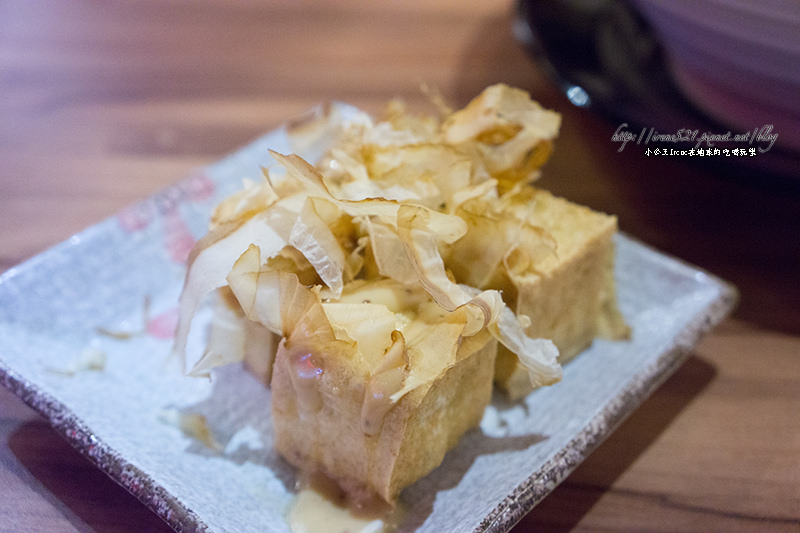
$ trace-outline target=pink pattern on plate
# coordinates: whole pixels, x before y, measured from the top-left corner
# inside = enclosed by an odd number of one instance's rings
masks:
[[[130,206],[122,210],[117,216],[117,220],[121,228],[128,233],[132,233],[143,230],[149,224],[152,217],[152,210],[148,205],[143,203]]]
[[[182,203],[197,203],[205,201],[212,197],[217,185],[205,172],[201,171],[193,174],[181,183],[158,194],[152,200],[133,205],[123,210],[117,217],[118,223],[123,230],[129,233],[135,233],[143,230],[160,217],[163,223],[163,232],[166,249],[171,260],[180,263],[185,262],[196,240],[181,215],[180,208]]]
[[[176,262],[181,263],[185,262],[195,243],[195,239],[189,230],[178,209],[174,208],[164,213],[164,226],[166,246],[168,252],[171,259]]]
[[[152,336],[161,339],[168,339],[173,338],[177,324],[178,318],[178,308],[174,307],[154,317],[147,322],[146,329],[147,333]]]
[[[185,183],[185,190],[187,199],[194,202],[199,202],[207,200],[213,195],[216,187],[215,183],[204,172],[198,172],[190,177]]]

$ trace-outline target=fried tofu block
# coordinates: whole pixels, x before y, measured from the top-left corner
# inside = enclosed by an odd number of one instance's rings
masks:
[[[564,363],[589,346],[595,337],[624,338],[629,332],[617,308],[613,274],[614,249],[612,238],[617,229],[616,218],[557,197],[547,191],[531,187],[528,192],[530,206],[528,213],[530,223],[547,231],[555,241],[555,253],[544,258],[527,275],[516,277],[513,281],[507,278],[501,282],[505,299],[519,316],[524,315],[531,321],[525,332],[533,338],[551,338],[560,351],[559,362]],[[527,373],[515,355],[501,348],[497,356],[496,383],[512,398],[520,398],[532,390]]]
[[[272,414],[276,449],[286,460],[306,473],[317,473],[335,481],[356,506],[371,506],[377,501],[393,504],[401,490],[439,466],[447,451],[455,446],[463,433],[479,424],[491,396],[497,342],[485,331],[460,342],[453,361],[434,378],[411,390],[385,411],[381,396],[370,389],[371,370],[355,359],[308,355],[302,346],[291,346],[282,341],[276,355],[272,383]],[[373,427],[365,427],[365,415],[371,410],[379,415],[372,418]],[[408,332],[409,344],[414,342],[414,332]],[[412,359],[409,365],[424,364]]]

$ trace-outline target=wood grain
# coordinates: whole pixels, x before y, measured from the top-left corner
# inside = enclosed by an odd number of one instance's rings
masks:
[[[734,179],[715,167],[699,167],[684,158],[653,159],[630,147],[620,153],[610,139],[618,124],[571,106],[513,38],[510,1],[462,2],[447,0],[317,2],[235,0],[99,2],[14,0],[0,2],[0,269],[5,270],[141,198],[148,196],[324,100],[342,100],[378,114],[388,99],[401,96],[414,111],[429,108],[420,84],[435,86],[456,107],[490,84],[502,81],[530,90],[540,102],[563,113],[562,135],[541,183],[559,194],[618,216],[623,231],[736,283],[742,300],[733,318],[702,341],[685,364],[584,463],[514,530],[797,531],[800,526],[800,269],[800,196],[790,188],[774,186],[756,173]],[[165,531],[159,519],[65,444],[44,420],[4,389],[0,394],[0,531]]]

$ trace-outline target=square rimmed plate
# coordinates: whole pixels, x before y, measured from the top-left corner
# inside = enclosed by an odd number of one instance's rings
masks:
[[[271,163],[268,148],[286,153],[293,150],[286,130],[280,128],[170,188],[0,275],[0,381],[40,413],[83,454],[149,506],[176,530],[288,532],[285,517],[293,498],[294,472],[272,452],[268,392],[239,366],[225,367],[210,380],[184,377],[168,357],[188,248],[205,230],[212,207],[240,187],[243,178],[259,179],[261,167]],[[519,403],[506,403],[498,396],[486,411],[481,427],[467,434],[437,470],[402,493],[405,516],[402,531],[506,531],[553,489],[682,362],[701,335],[725,317],[736,301],[736,291],[723,281],[621,235],[617,237],[616,274],[621,310],[634,331],[631,340],[619,342],[598,341],[566,366],[562,383],[536,391]],[[174,422],[181,413],[203,415],[209,424],[212,446],[202,443]],[[199,314],[190,345],[200,346],[208,314]],[[355,111],[348,106],[333,106],[341,119]],[[317,144],[301,155],[314,160],[320,148]]]

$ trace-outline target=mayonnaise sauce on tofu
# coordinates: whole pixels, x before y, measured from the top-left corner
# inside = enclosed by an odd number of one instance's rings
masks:
[[[286,517],[292,533],[394,533],[396,529],[402,514],[402,506],[391,506],[377,497],[356,506],[334,480],[320,473],[302,473],[298,482],[297,493]]]
[[[358,517],[346,508],[338,506],[315,490],[308,488],[300,491],[297,495],[288,515],[288,523],[293,533],[382,533],[386,530],[383,520]]]

